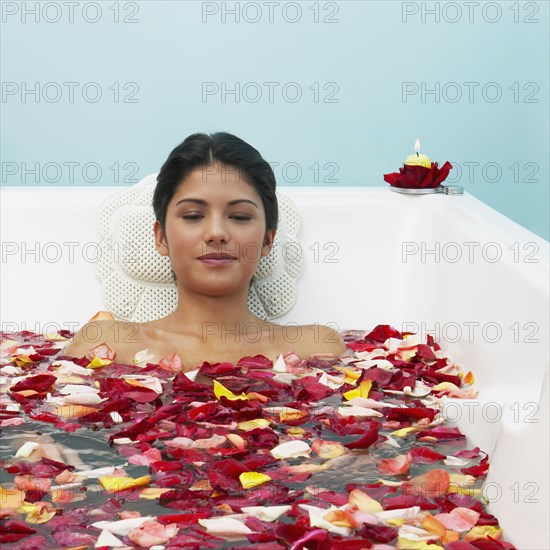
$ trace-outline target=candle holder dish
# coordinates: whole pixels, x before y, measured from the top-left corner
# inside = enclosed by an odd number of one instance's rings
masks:
[[[430,168],[423,166],[406,164],[400,168],[398,172],[388,174],[384,174],[384,180],[392,186],[392,190],[398,192],[406,194],[429,194],[433,193],[456,194],[463,194],[463,187],[459,186],[442,186],[441,184],[447,177],[452,166],[447,160],[440,169],[437,162],[432,163]]]

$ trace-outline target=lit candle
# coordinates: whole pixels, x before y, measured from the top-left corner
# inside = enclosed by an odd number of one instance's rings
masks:
[[[419,154],[420,146],[419,138],[415,143],[415,149],[416,153],[407,157],[405,161],[405,165],[412,165],[423,166],[427,168],[431,168],[431,162],[428,156],[423,154]]]

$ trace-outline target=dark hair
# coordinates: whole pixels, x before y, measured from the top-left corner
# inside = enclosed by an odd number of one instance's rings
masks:
[[[168,205],[180,184],[194,169],[216,163],[235,167],[239,174],[254,188],[261,198],[266,218],[266,230],[276,229],[278,222],[278,206],[276,194],[276,181],[272,168],[255,148],[236,136],[225,132],[219,132],[214,134],[196,133],[189,136],[171,152],[161,169],[157,177],[157,183],[153,198],[153,207],[156,217],[164,232]]]

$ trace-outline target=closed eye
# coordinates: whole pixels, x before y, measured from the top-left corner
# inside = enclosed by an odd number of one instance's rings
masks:
[[[185,215],[181,218],[188,220],[197,220],[203,217],[205,217],[201,215]],[[251,216],[241,216],[235,215],[230,218],[235,219],[239,221],[247,221],[251,220]]]

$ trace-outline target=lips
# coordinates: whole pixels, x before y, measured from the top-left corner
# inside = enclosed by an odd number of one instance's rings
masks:
[[[200,257],[199,259],[204,260],[232,260],[236,259],[235,257],[229,254],[223,253],[209,253],[211,254],[206,254]]]

